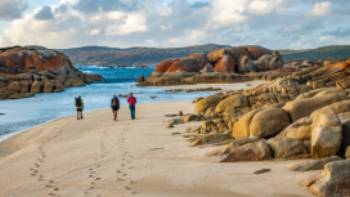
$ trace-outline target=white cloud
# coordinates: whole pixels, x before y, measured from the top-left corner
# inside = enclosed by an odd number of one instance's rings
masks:
[[[208,24],[210,26],[216,28],[227,27],[235,24],[244,22],[247,18],[247,17],[243,14],[246,9],[247,0],[237,0],[233,1],[221,0],[213,0],[212,3],[212,8],[209,19]]]
[[[332,9],[332,3],[329,1],[325,1],[323,2],[319,2],[314,4],[312,11],[311,10],[310,15],[315,16],[323,16],[331,13]]]
[[[100,30],[102,29],[94,28],[89,30],[88,29],[87,34],[91,36],[95,36],[100,35],[102,31]]]
[[[250,12],[250,13],[258,15],[262,14],[266,14],[270,13],[276,9],[283,1],[281,0],[253,0],[249,3],[248,8]]]
[[[300,0],[194,0],[109,0],[60,0],[55,3],[49,4],[45,12],[44,5],[33,6],[23,14],[19,13],[13,18],[0,22],[3,31],[0,32],[0,46],[34,44],[54,48],[65,48],[84,45],[104,45],[120,47],[141,46],[158,46],[163,47],[210,43],[233,45],[246,44],[258,44],[274,48],[297,48],[324,45],[332,42],[339,43],[348,43],[347,31],[350,27],[348,22],[350,3],[345,0],[334,1],[324,0],[314,0],[310,1]],[[17,2],[26,0],[0,0],[0,6],[4,2]],[[343,30],[336,33],[329,33],[339,29]],[[40,17],[34,17],[40,12]],[[327,38],[328,34],[334,36]]]
[[[146,17],[144,14],[138,13],[127,13],[122,16],[122,20],[114,23],[112,21],[106,28],[106,35],[126,35],[132,33],[140,32],[144,32],[147,31]]]
[[[160,11],[159,15],[162,16],[169,16],[173,13],[173,9],[171,7],[167,6],[163,7]]]

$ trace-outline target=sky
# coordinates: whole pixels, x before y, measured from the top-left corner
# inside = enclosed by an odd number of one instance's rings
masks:
[[[350,0],[0,0],[0,47],[16,45],[39,45],[51,48],[67,48],[91,45],[96,45],[125,48],[134,46],[157,47],[177,47],[212,43],[236,46],[252,44],[274,49],[295,49],[314,48],[327,45],[342,44],[350,44]]]

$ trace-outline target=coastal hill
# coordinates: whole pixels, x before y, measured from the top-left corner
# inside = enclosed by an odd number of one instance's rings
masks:
[[[306,60],[310,60],[312,61],[322,59],[322,60],[327,59],[334,60],[345,59],[349,57],[350,57],[350,45],[333,45],[331,46],[327,46],[314,49],[298,50],[279,50],[285,61]]]
[[[76,48],[64,49],[58,50],[68,55],[74,64],[109,66],[128,66],[132,65],[136,66],[141,65],[155,64],[164,59],[178,58],[194,53],[207,53],[213,50],[227,47],[231,47],[227,45],[206,44],[208,45],[202,45],[177,48],[158,48],[136,47],[124,49],[99,46],[89,46]],[[335,45],[333,46],[328,46],[320,48],[303,50],[278,50],[286,62],[297,60],[307,60],[330,59],[344,59],[350,56],[350,45]]]
[[[193,53],[206,53],[212,50],[222,48],[228,46],[222,45],[209,44],[203,45],[178,48],[158,48],[136,47],[124,49],[118,48],[114,48],[98,46],[91,46],[76,48],[66,49],[62,49],[58,50],[68,55],[71,60],[74,64],[90,65],[109,66],[142,66],[150,64],[155,64],[159,62],[164,59],[181,57]]]
[[[30,46],[22,47],[17,46],[13,47],[0,49],[0,99],[13,99],[33,96],[34,94],[43,92],[47,93],[54,92],[62,92],[66,87],[79,86],[99,80],[101,80],[101,77],[97,75],[85,74],[75,68],[67,56],[60,52],[37,46]]]

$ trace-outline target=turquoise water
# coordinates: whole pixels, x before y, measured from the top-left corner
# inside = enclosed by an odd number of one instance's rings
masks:
[[[136,68],[130,67],[124,68],[102,67],[97,67],[93,66],[89,67],[77,66],[81,71],[88,73],[95,73],[103,76],[104,80],[100,82],[76,88],[70,88],[61,93],[39,94],[34,97],[16,100],[4,100],[0,101],[0,136],[7,135],[17,131],[23,130],[48,121],[61,117],[75,114],[74,101],[74,97],[81,95],[84,101],[86,110],[87,111],[109,107],[112,95],[127,94],[132,91],[138,98],[139,104],[146,103],[151,103],[163,101],[184,100],[191,100],[199,96],[204,96],[210,94],[209,92],[191,93],[173,93],[165,92],[164,89],[157,87],[136,87],[134,81],[141,76],[147,76],[153,71],[153,67],[141,68]],[[125,98],[120,98],[122,106],[126,104]]]

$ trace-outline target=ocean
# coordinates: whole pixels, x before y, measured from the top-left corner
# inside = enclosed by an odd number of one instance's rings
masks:
[[[91,84],[81,87],[69,88],[60,93],[49,93],[38,94],[34,97],[15,100],[0,100],[0,139],[12,134],[61,117],[75,114],[74,98],[79,95],[82,96],[85,106],[85,111],[88,111],[110,107],[110,101],[113,95],[125,95],[132,91],[138,99],[139,104],[146,103],[152,103],[164,101],[191,100],[201,96],[205,96],[210,94],[210,92],[180,93],[173,93],[164,91],[162,87],[136,87],[135,80],[142,76],[149,76],[153,71],[153,66],[141,68],[133,67],[109,67],[87,66],[76,65],[77,68],[86,73],[93,73],[101,75],[105,78],[103,81]],[[126,99],[120,98],[121,104],[126,106]]]

